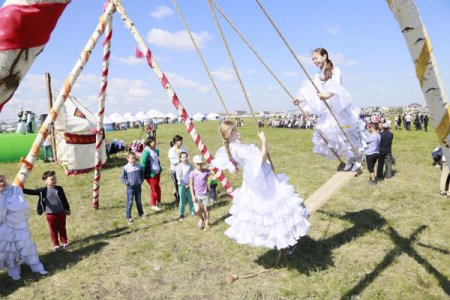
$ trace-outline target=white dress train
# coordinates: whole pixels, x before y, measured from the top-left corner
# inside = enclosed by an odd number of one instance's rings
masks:
[[[233,203],[229,212],[232,215],[225,220],[231,226],[225,231],[226,235],[240,244],[246,244],[252,246],[263,246],[269,248],[283,249],[296,244],[299,238],[306,235],[310,226],[308,219],[308,213],[302,204],[303,200],[294,191],[294,186],[287,184],[288,178],[285,174],[274,174],[269,163],[262,162],[261,151],[254,145],[247,145],[234,142],[230,144],[230,150],[234,159],[243,170],[243,181],[242,186],[233,192]],[[232,172],[236,170],[229,160],[225,148],[220,147],[212,164],[220,169],[227,169]]]
[[[16,280],[20,279],[20,265],[25,263],[29,265],[33,272],[38,272],[42,274],[46,274],[44,267],[39,260],[37,252],[36,245],[32,242],[30,233],[28,227],[29,207],[24,198],[22,190],[18,187],[14,186],[9,186],[0,192],[0,270],[6,268],[10,277]]]

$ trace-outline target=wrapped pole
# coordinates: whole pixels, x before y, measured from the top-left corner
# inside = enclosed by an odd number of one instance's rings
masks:
[[[70,0],[6,0],[0,10],[0,112],[5,104],[11,99],[23,78],[37,57],[42,51],[56,25],[59,18]]]
[[[440,76],[439,70],[428,33],[420,17],[419,12],[413,0],[388,0],[387,2],[399,25],[409,50],[413,62],[415,66],[416,75],[423,93],[430,112],[432,125],[435,129],[437,136],[442,146],[444,154],[449,160],[450,156],[450,107],[448,104],[448,98],[445,92]]]
[[[105,137],[103,124],[104,118],[105,107],[106,91],[108,83],[109,63],[112,32],[112,18],[106,25],[105,30],[105,36],[103,44],[102,76],[101,88],[99,93],[98,114],[97,112],[98,119],[96,131],[96,144],[95,155],[94,174],[92,196],[92,205],[94,209],[99,209],[99,199],[101,172],[101,168],[103,160],[104,138]]]
[[[14,185],[19,186],[23,188],[24,184],[29,173],[32,169],[35,161],[39,154],[40,147],[47,136],[49,131],[49,126],[54,122],[63,106],[65,101],[69,95],[73,85],[75,83],[83,68],[89,59],[91,53],[100,37],[103,33],[105,29],[105,25],[111,20],[114,9],[113,4],[109,3],[105,10],[104,14],[100,17],[100,21],[91,37],[89,39],[73,69],[66,79],[63,87],[59,93],[57,98],[49,112],[39,131],[27,156],[26,159],[21,158],[21,167],[14,180]]]
[[[149,66],[156,74],[174,106],[180,115],[188,131],[197,147],[208,163],[212,161],[213,157],[202,140],[187,112],[178,98],[167,78],[156,62],[144,40],[133,23],[128,16],[124,8],[119,0],[111,0],[116,6],[117,11],[120,15],[127,29],[128,28],[135,39],[140,49],[145,55]],[[232,193],[233,189],[222,171],[216,168],[214,168],[219,180],[228,194]]]

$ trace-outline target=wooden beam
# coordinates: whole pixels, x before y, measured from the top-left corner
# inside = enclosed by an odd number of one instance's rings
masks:
[[[341,171],[334,175],[323,185],[310,196],[305,202],[305,206],[311,216],[315,211],[316,211],[323,205],[335,194],[339,191],[353,178],[359,174],[357,172]]]

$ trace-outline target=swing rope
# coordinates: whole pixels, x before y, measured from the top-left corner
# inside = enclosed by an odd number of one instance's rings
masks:
[[[279,29],[267,12],[259,0],[255,0],[265,15],[287,47],[309,80],[317,92],[318,94],[320,91],[317,86],[312,79],[304,66],[287,41],[284,36]],[[343,127],[340,123],[331,107],[329,106],[328,102],[324,100],[325,105],[332,115],[351,147],[356,159],[361,163],[362,163],[361,157],[349,138]]]
[[[217,4],[214,0],[211,0],[211,2],[217,10],[233,29],[236,33],[253,53],[263,65],[266,69],[278,83],[281,87],[292,100],[295,100],[295,98],[292,94],[272,70],[260,56],[257,52],[251,45],[248,41],[241,33],[239,30],[223,12],[221,8]],[[345,164],[334,149],[330,147],[330,149],[336,157],[341,163]],[[324,136],[321,131],[316,129],[316,131],[319,135],[325,142],[327,144],[329,144],[327,140]],[[299,106],[301,105],[296,105],[303,115],[309,115]]]
[[[206,63],[201,53],[189,27],[188,26],[183,14],[182,14],[181,10],[180,10],[176,0],[173,0],[173,3],[185,27],[200,59],[207,74],[215,90],[224,109],[226,113],[228,118],[230,118],[230,114],[226,106],[222,96],[216,84]]]
[[[227,51],[228,56],[232,65],[236,76],[238,80],[246,102],[253,119],[255,121],[257,133],[259,134],[260,133],[258,121],[255,115],[253,108],[251,104],[247,93],[241,78],[235,62],[232,55],[226,39],[223,32],[211,2],[211,0],[208,0],[208,4],[212,15],[215,21],[218,30],[220,34],[225,47]],[[273,164],[271,160],[269,152],[267,152],[267,158],[269,161],[271,165],[272,170],[275,171],[274,168]]]

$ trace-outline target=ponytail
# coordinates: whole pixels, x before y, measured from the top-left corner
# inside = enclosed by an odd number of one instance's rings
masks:
[[[327,57],[326,66],[325,71],[324,69],[324,73],[325,81],[330,80],[333,74],[333,70],[334,66],[331,60]]]
[[[329,57],[327,50],[323,48],[318,48],[312,51],[314,52],[311,53],[318,53],[322,56],[326,55],[326,67],[323,71],[323,78],[321,78],[322,81],[326,81],[332,78],[334,65],[333,64]]]
[[[239,166],[239,165],[233,158],[231,154],[231,150],[230,149],[228,140],[224,139],[223,143],[227,154],[228,158],[233,165],[236,169],[237,171]]]
[[[225,121],[221,123],[219,127],[219,131],[222,137],[224,146],[227,154],[228,158],[233,165],[236,169],[237,172],[238,170],[239,164],[234,160],[231,154],[229,143],[229,138],[232,132],[235,127],[236,126],[234,121],[230,120],[225,120]]]

